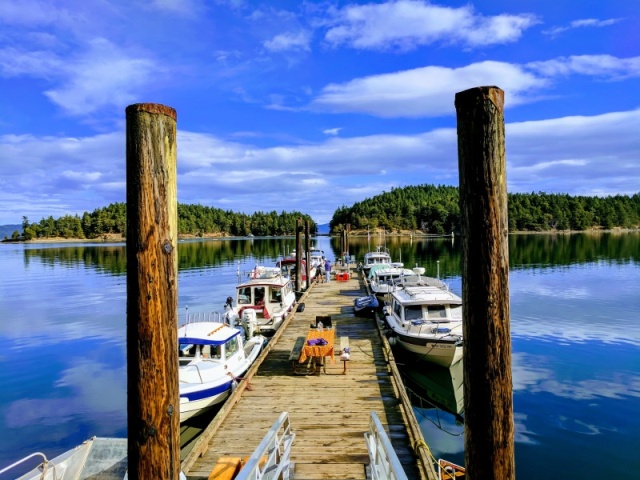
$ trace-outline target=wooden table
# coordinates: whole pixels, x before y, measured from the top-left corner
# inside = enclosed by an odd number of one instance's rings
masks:
[[[309,358],[313,358],[316,364],[322,365],[324,373],[326,373],[326,368],[325,357],[331,357],[331,364],[335,362],[334,348],[335,340],[335,329],[331,328],[332,329],[323,329],[323,331],[319,331],[315,329],[310,330],[305,340],[305,344],[300,355],[299,363],[304,363]],[[320,339],[319,338],[323,339],[328,343],[325,345],[309,345],[308,340]]]

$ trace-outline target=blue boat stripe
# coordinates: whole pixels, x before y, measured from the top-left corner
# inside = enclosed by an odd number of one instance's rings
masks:
[[[231,389],[232,380],[221,385],[216,386],[208,389],[191,392],[183,394],[179,394],[181,398],[186,398],[190,401],[200,400],[201,399],[214,396],[215,395],[223,393]]]

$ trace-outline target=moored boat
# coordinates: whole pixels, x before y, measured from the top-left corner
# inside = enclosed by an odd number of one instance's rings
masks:
[[[461,466],[443,459],[438,459],[438,475],[440,480],[464,480],[466,475],[465,468]]]
[[[295,284],[297,276],[297,263],[295,257],[286,257],[277,262],[276,266],[280,269],[283,275],[291,279],[292,285]],[[301,269],[300,286],[302,290],[306,290],[309,284],[307,276],[306,261],[305,259],[301,259]],[[309,276],[312,281],[315,278],[317,270],[315,264],[314,266],[311,262],[309,272]]]
[[[398,288],[405,285],[419,285],[422,277],[410,269],[402,267],[388,266],[371,268],[370,273],[371,276],[369,280],[371,292],[379,296],[384,296]]]
[[[372,251],[365,253],[362,265],[362,268],[365,273],[368,273],[370,268],[374,265],[385,264],[383,265],[391,266],[392,262],[390,253],[386,248],[382,246],[378,246],[375,251]]]
[[[369,314],[374,312],[379,309],[380,303],[374,294],[356,298],[354,301],[354,309],[355,313],[360,315]]]
[[[426,360],[442,366],[448,367],[462,359],[463,347],[462,316],[462,298],[449,290],[446,284],[438,279],[424,276],[425,284],[421,286],[407,286],[390,294],[390,303],[384,307],[385,321],[390,331],[390,344],[397,344],[407,350],[421,356]]]
[[[255,333],[261,334],[268,337],[273,335],[296,304],[296,298],[291,279],[283,275],[279,267],[270,267],[256,266],[249,275],[249,279],[236,287],[236,305],[228,299],[226,317],[228,322],[233,325],[241,323],[250,338]]]
[[[258,356],[267,339],[261,335],[255,335],[245,340],[243,330],[239,327],[233,327],[225,323],[206,321],[185,323],[178,329],[179,355],[179,368],[180,422],[193,417],[222,402],[228,397],[234,387]]]
[[[30,455],[1,470],[0,475],[14,468],[18,468],[24,465],[33,465],[32,459],[39,457],[43,460],[33,469],[17,478],[17,480],[71,480],[100,478],[106,480],[121,480],[127,478],[127,450],[128,442],[127,438],[115,438],[93,437],[81,444],[49,460],[43,453],[37,452]],[[185,477],[181,473],[181,479]]]

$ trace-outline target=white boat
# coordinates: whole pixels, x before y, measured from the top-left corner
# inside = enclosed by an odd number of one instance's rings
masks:
[[[30,455],[1,470],[0,477],[5,478],[2,474],[21,465],[33,465],[33,459],[40,457],[42,460],[37,467],[17,478],[17,480],[74,480],[96,478],[107,480],[121,480],[127,478],[127,438],[109,438],[93,437],[81,444],[51,459],[47,458],[43,453],[37,452]],[[185,477],[181,473],[181,479]]]
[[[292,287],[295,284],[297,275],[296,264],[296,257],[286,257],[276,263],[278,268],[280,268],[282,275],[290,279],[292,283]],[[305,291],[308,287],[308,282],[306,268],[306,260],[301,259],[301,269],[302,271],[300,283],[300,288]],[[314,280],[317,270],[316,266],[311,263],[310,266],[310,279]]]
[[[385,264],[383,265],[389,266],[393,263],[389,251],[384,247],[378,246],[375,251],[372,251],[365,253],[362,268],[365,273],[368,273],[370,268],[374,265]],[[401,264],[395,263],[395,265],[402,266]]]
[[[128,438],[92,437],[81,444],[49,460],[41,451],[29,455],[9,466],[0,470],[0,478],[6,478],[2,474],[21,465],[33,465],[32,459],[40,457],[42,460],[36,468],[16,478],[16,480],[85,480],[89,479],[110,480],[124,480],[128,478]],[[180,471],[179,480],[186,480],[184,473]]]
[[[324,265],[325,260],[324,251],[316,247],[312,248],[311,248],[309,253],[310,259],[310,264],[316,268],[322,265]]]
[[[450,291],[445,283],[438,279],[430,277],[423,277],[425,284],[421,286],[408,286],[390,293],[390,303],[384,307],[385,320],[390,332],[390,344],[397,344],[407,350],[421,356],[426,360],[442,366],[448,367],[462,359],[463,347],[462,314],[462,298]]]
[[[224,401],[258,356],[266,341],[263,335],[254,335],[245,341],[243,329],[225,323],[206,321],[184,323],[178,330],[179,354],[179,371],[180,421],[182,422]]]
[[[370,288],[373,293],[379,296],[384,296],[402,286],[407,285],[420,285],[422,277],[410,269],[402,267],[382,266],[380,267],[372,267],[369,272],[370,278],[369,277]]]
[[[267,336],[272,336],[295,306],[296,298],[291,279],[283,275],[279,267],[271,267],[257,266],[249,273],[249,279],[236,287],[236,305],[232,306],[232,301],[227,300],[228,307],[225,315],[230,325],[242,324],[249,338],[255,333]]]

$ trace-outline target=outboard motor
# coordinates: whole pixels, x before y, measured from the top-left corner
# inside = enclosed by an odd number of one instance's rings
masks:
[[[256,309],[248,308],[243,310],[242,314],[242,318],[241,322],[246,334],[247,339],[252,338],[256,330],[257,326],[257,314],[255,310]]]

